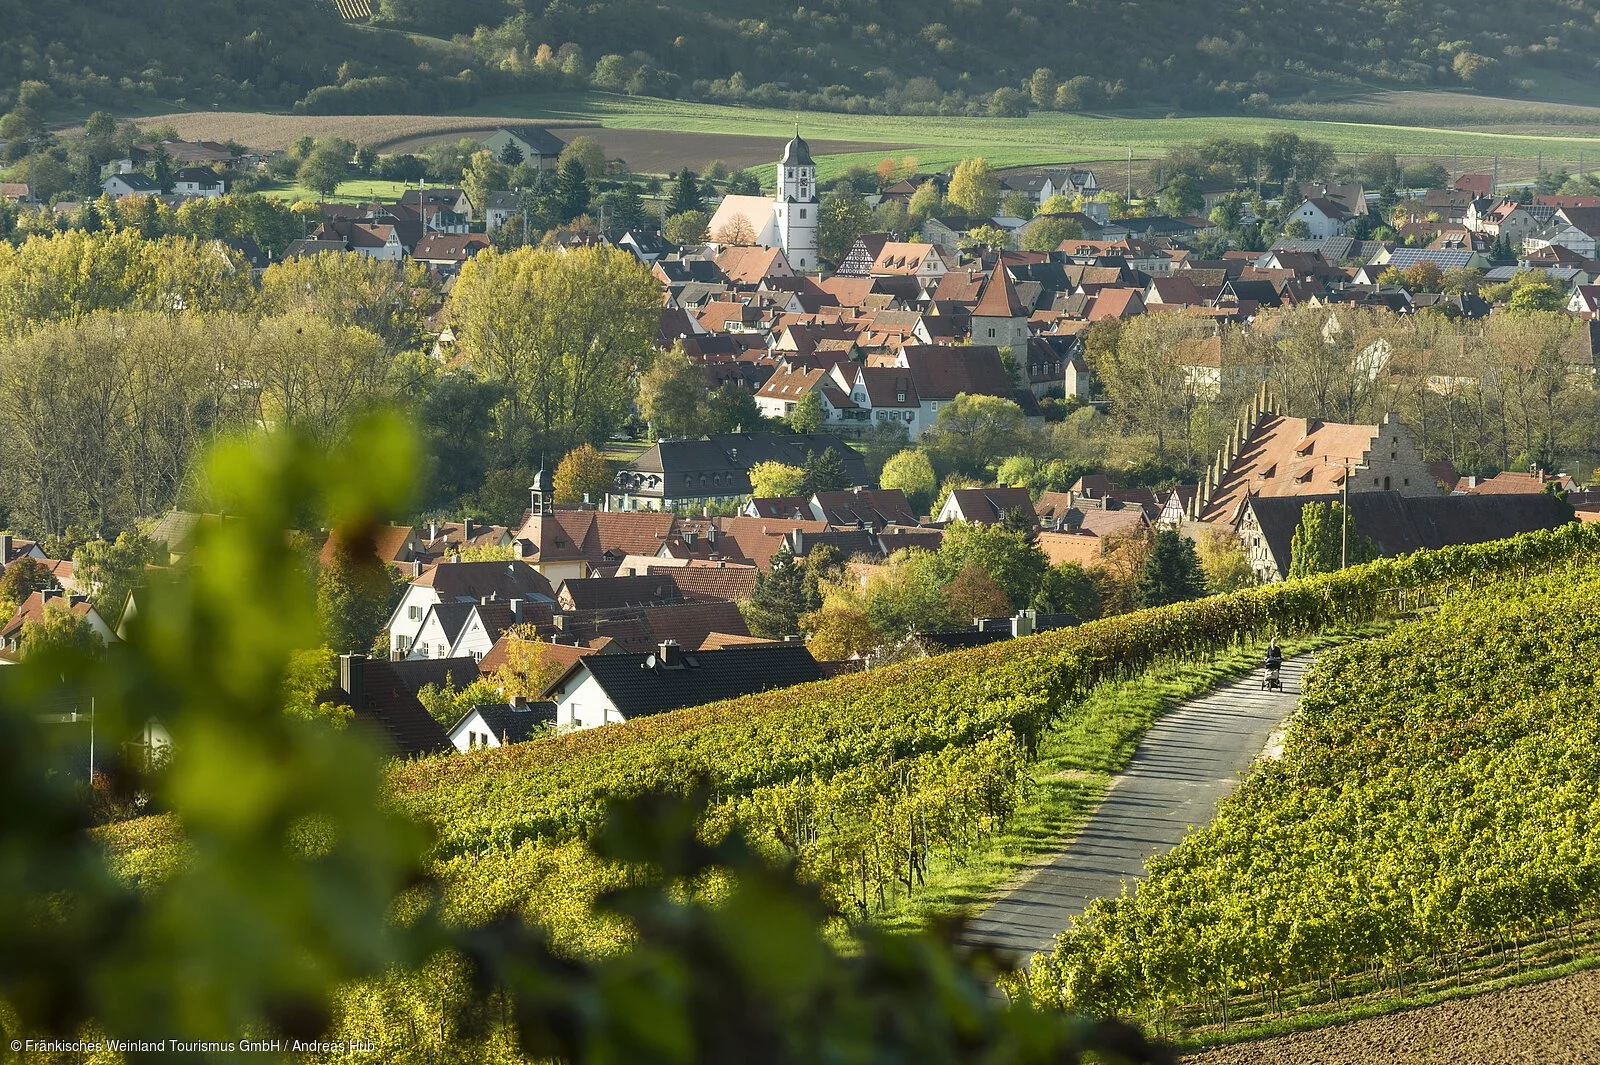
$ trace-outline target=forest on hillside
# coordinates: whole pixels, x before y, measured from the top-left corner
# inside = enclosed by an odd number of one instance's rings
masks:
[[[373,0],[370,23],[347,24],[328,0],[159,0],[132,8],[102,0],[0,0],[0,111],[14,107],[22,82],[41,81],[61,108],[124,107],[143,101],[182,101],[194,107],[241,104],[328,113],[450,110],[493,94],[591,87],[626,93],[845,111],[1016,116],[1032,108],[1072,110],[1134,106],[1230,111],[1256,109],[1367,85],[1469,89],[1512,95],[1534,91],[1536,77],[1596,81],[1600,14],[1579,0],[1520,0],[1502,5],[1426,4],[1416,0],[1330,0],[1309,10],[1282,0],[1150,6],[1091,0],[826,0],[794,5],[765,0]]]

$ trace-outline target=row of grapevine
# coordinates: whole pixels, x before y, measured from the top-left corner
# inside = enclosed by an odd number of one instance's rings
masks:
[[[1600,700],[1593,663],[1600,657],[1600,564],[1548,575],[1492,582],[1381,638],[1330,652],[1313,672],[1284,759],[1258,772],[1223,805],[1215,821],[1151,864],[1137,892],[1097,903],[1031,968],[1027,985],[1036,1001],[1081,1011],[1161,1017],[1177,1006],[1218,1005],[1224,1019],[1231,1000],[1318,988],[1337,999],[1343,982],[1373,971],[1392,973],[1400,984],[1419,965],[1448,972],[1450,959],[1487,947],[1517,946],[1532,936],[1569,929],[1600,903]]]

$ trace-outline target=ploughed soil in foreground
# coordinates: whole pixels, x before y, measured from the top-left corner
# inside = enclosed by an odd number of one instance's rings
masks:
[[[1593,969],[1537,984],[1489,993],[1311,1031],[1222,1047],[1184,1058],[1184,1065],[1525,1065],[1593,1065],[1600,1062],[1600,970]]]

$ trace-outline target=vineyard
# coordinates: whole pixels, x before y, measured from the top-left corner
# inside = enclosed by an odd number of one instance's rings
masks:
[[[736,825],[771,855],[788,857],[820,884],[839,921],[878,917],[921,890],[931,868],[954,866],[1015,815],[1032,779],[1030,760],[1046,737],[1082,731],[1086,747],[1113,746],[1122,738],[1079,718],[1092,713],[1084,697],[1102,683],[1134,678],[1156,664],[1205,659],[1268,637],[1326,632],[1451,601],[1494,578],[1532,580],[1600,550],[1600,529],[1574,524],[1553,532],[1381,561],[1333,574],[1123,616],[882,670],[498,749],[397,765],[388,778],[392,801],[435,832],[434,868],[449,923],[477,928],[510,911],[541,923],[561,951],[593,955],[626,950],[632,932],[617,918],[596,915],[593,900],[637,875],[629,866],[601,861],[587,845],[609,796],[704,788],[712,801],[702,832],[711,838]],[[468,1060],[449,1016],[466,994],[458,965],[443,957],[432,967],[350,987],[341,1000],[336,1037],[363,1038],[382,1031],[389,1060]],[[181,833],[165,818],[145,818],[101,830],[122,874],[137,881],[161,880],[182,858]],[[469,1039],[487,1061],[506,1033],[495,1029]],[[1290,941],[1301,944],[1321,926],[1314,921]],[[1454,648],[1440,662],[1470,668]],[[1483,905],[1501,913],[1509,902],[1487,899]]]
[[[1171,1034],[1311,1011],[1334,1013],[1358,992],[1396,1000],[1410,992],[1438,996],[1459,985],[1511,978],[1527,967],[1561,965],[1594,950],[1600,883],[1600,707],[1594,664],[1600,656],[1600,566],[1591,560],[1564,571],[1492,581],[1387,634],[1329,653],[1313,673],[1283,759],[1254,774],[1208,826],[1150,865],[1137,893],[1096,903],[1028,973],[1028,989],[1039,1002],[1092,1013],[1133,1015]]]
[[[595,826],[606,797],[662,789],[680,792],[704,784],[713,800],[709,834],[737,825],[773,853],[788,855],[825,886],[841,915],[863,919],[918,888],[932,860],[952,861],[1006,822],[1021,797],[1028,763],[1044,730],[1071,713],[1077,699],[1100,681],[1132,676],[1157,660],[1205,655],[1267,636],[1310,633],[1406,610],[1494,575],[1538,573],[1600,547],[1600,533],[1574,524],[1556,532],[1381,561],[1331,575],[1151,610],[948,656],[478,754],[410,763],[395,770],[390,781],[398,805],[437,832],[437,856],[472,914],[534,903],[546,890],[532,869],[574,860],[575,848]],[[560,904],[575,907],[574,892],[564,892]]]

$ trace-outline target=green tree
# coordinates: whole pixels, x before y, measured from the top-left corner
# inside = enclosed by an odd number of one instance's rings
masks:
[[[326,644],[338,652],[361,652],[373,645],[374,639],[389,617],[394,597],[394,587],[389,570],[377,557],[372,540],[359,534],[335,534],[332,556],[319,573],[317,583],[317,608]]]
[[[1206,578],[1209,594],[1226,594],[1256,585],[1258,579],[1245,554],[1242,542],[1231,530],[1212,530],[1204,533],[1196,539],[1196,549]]]
[[[800,495],[805,484],[806,472],[803,468],[774,461],[768,461],[753,465],[748,474],[752,487],[752,496],[759,498],[770,498]]]
[[[1033,598],[1032,607],[1041,614],[1069,614],[1080,622],[1094,619],[1099,614],[1099,593],[1093,576],[1078,563],[1065,562],[1045,570]]]
[[[963,242],[963,246],[1004,250],[1011,246],[1011,236],[1007,231],[993,224],[984,224],[971,229]]]
[[[74,555],[74,582],[87,592],[96,609],[109,624],[115,625],[120,616],[128,595],[134,588],[144,583],[146,567],[166,563],[169,557],[163,547],[154,543],[138,532],[126,530],[118,535],[115,541],[95,540],[85,544]]]
[[[704,196],[692,171],[685,166],[677,175],[667,195],[667,202],[663,212],[663,217],[669,220],[672,216],[688,212],[703,212],[705,205]]]
[[[991,118],[1022,118],[1027,116],[1029,97],[1017,88],[1002,87],[993,91],[989,98],[987,111]]]
[[[949,203],[969,215],[977,217],[988,217],[994,214],[999,204],[1000,190],[999,178],[993,172],[986,158],[979,157],[964,160],[958,164],[951,179],[947,196]]]
[[[300,184],[317,193],[321,199],[326,199],[334,194],[339,184],[348,177],[350,155],[338,142],[318,142],[316,146],[299,166],[296,177]]]
[[[33,592],[46,590],[55,586],[55,582],[48,568],[33,558],[25,556],[11,563],[0,576],[0,619],[8,620]]]
[[[815,433],[823,426],[824,412],[820,396],[816,391],[806,393],[796,402],[793,409],[787,414],[785,419],[790,428],[797,433]]]
[[[462,172],[462,187],[468,198],[481,212],[486,206],[490,193],[508,190],[511,184],[511,169],[492,153],[486,150],[480,150],[472,155],[468,165]],[[515,147],[508,143],[507,147]]]
[[[640,378],[638,404],[641,413],[658,439],[699,437],[706,415],[707,381],[706,370],[692,361],[681,346],[675,344],[671,349],[657,354],[648,371]]]
[[[1140,607],[1162,606],[1198,598],[1206,594],[1205,577],[1193,542],[1170,529],[1162,529],[1156,533],[1138,584],[1137,595]]]
[[[927,455],[920,450],[908,449],[899,452],[886,461],[880,477],[880,486],[885,489],[897,489],[903,492],[914,513],[927,514],[938,485],[932,464]]]
[[[163,194],[170,194],[175,186],[170,156],[163,145],[158,144],[152,156],[150,164],[151,177]]]
[[[1288,576],[1292,579],[1340,570],[1347,536],[1348,563],[1354,565],[1376,559],[1378,552],[1372,541],[1355,530],[1353,519],[1345,529],[1345,507],[1339,502],[1326,503],[1314,502],[1303,505],[1300,521],[1291,537],[1291,563]]]
[[[563,157],[558,169],[554,194],[560,206],[561,221],[569,221],[575,219],[587,212],[590,200],[588,173],[579,157]]]
[[[706,432],[711,434],[757,431],[763,425],[763,416],[752,393],[731,381],[724,381],[706,400]]]
[[[808,451],[802,470],[804,475],[800,493],[808,497],[818,492],[840,491],[850,486],[850,480],[844,466],[842,456],[836,448],[827,447],[820,454]]]
[[[1035,217],[1023,232],[1022,250],[1047,253],[1056,251],[1064,241],[1078,240],[1083,237],[1083,226],[1074,219],[1062,217]]]
[[[508,140],[499,153],[498,160],[501,164],[509,168],[514,169],[522,165],[525,160],[524,154],[518,145]]]
[[[613,481],[610,466],[602,453],[590,443],[584,443],[564,456],[558,465],[553,477],[555,502],[561,505],[579,504],[585,502],[598,503],[603,500]]]
[[[606,155],[603,147],[594,136],[585,134],[574,138],[565,145],[560,154],[558,164],[575,159],[582,167],[585,174],[591,179],[601,177],[606,174],[607,164]]]
[[[1017,451],[1024,434],[1025,420],[1023,413],[1015,402],[1000,397],[962,393],[939,410],[934,426],[923,436],[922,447],[942,467],[975,475],[984,470],[990,462]]]
[[[1191,174],[1180,172],[1172,176],[1161,193],[1160,200],[1161,210],[1172,217],[1183,217],[1200,214],[1204,207],[1204,195],[1199,180]]]
[[[22,627],[21,640],[27,656],[94,658],[104,652],[104,644],[101,637],[87,619],[71,611],[62,600],[57,599],[47,603],[40,619],[27,621]]]
[[[1005,593],[1013,607],[1025,607],[1032,601],[1049,566],[1041,550],[1032,542],[1031,531],[1024,531],[995,524],[956,522],[946,527],[938,554],[942,571],[949,581],[969,565],[976,566],[988,574]]]
[[[799,618],[817,607],[808,604],[804,586],[805,575],[801,566],[786,552],[780,552],[772,561],[769,571],[758,574],[755,587],[749,600],[740,605],[751,634],[769,639],[779,639],[801,633]]]
[[[648,217],[637,185],[628,181],[617,193],[610,194],[613,198],[607,200],[607,216],[606,220],[611,231],[616,233],[637,232],[643,231],[648,223]]]
[[[912,195],[907,206],[908,216],[911,222],[918,225],[943,211],[945,202],[935,181],[929,180],[921,184]]]
[[[873,212],[859,193],[852,188],[841,191],[830,193],[819,206],[818,240],[821,255],[830,262],[839,263],[858,237],[873,230]]]
[[[706,239],[709,220],[707,213],[701,210],[689,210],[668,215],[663,222],[663,234],[670,242],[682,246],[702,244]]]
[[[648,270],[626,251],[605,246],[558,250],[524,248],[505,253],[482,252],[463,266],[446,304],[461,356],[479,377],[500,387],[505,400],[493,409],[494,442],[508,454],[526,457],[544,451],[559,454],[582,442],[606,440],[630,413],[634,377],[650,358],[659,324],[660,289]]]
[[[1049,68],[1039,67],[1033,73],[1028,82],[1029,92],[1034,107],[1042,110],[1054,106],[1058,83],[1053,72]]]
[[[1565,294],[1561,287],[1544,275],[1530,271],[1516,278],[1513,292],[1506,306],[1511,313],[1524,315],[1545,312],[1556,312],[1564,309],[1566,302]]]

